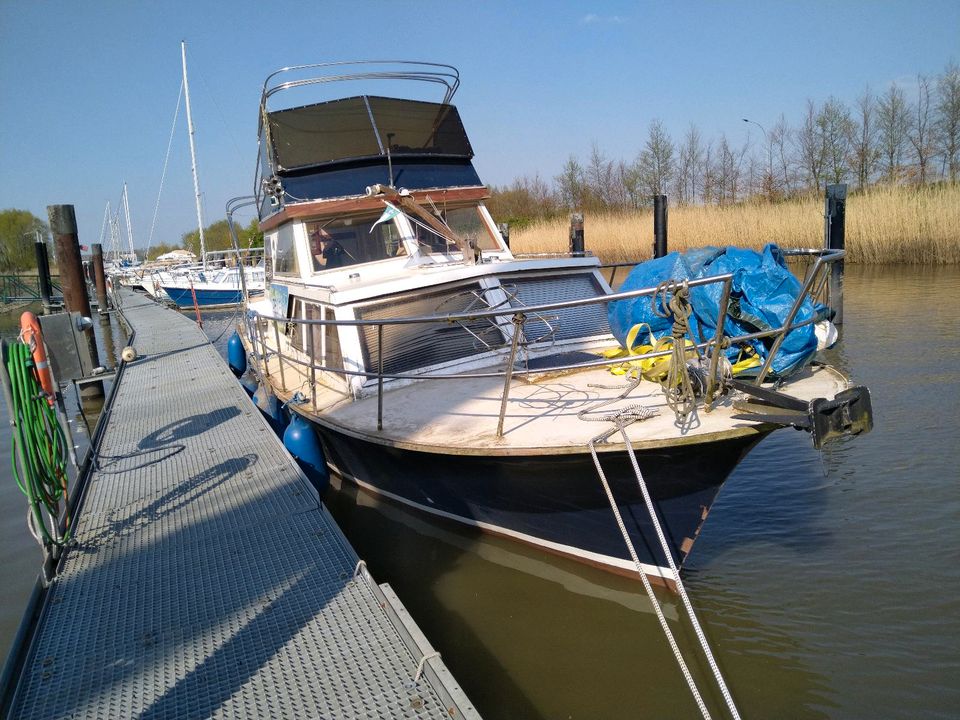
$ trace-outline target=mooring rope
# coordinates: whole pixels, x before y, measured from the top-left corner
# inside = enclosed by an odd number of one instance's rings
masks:
[[[604,441],[617,431],[621,434],[649,515],[670,569],[678,592],[692,626],[731,716],[736,720],[740,719],[736,706],[724,680],[684,587],[641,471],[636,456],[626,432],[626,424],[637,419],[646,419],[631,409],[625,416],[615,413],[606,417],[617,427],[590,440],[588,444],[595,466],[631,558],[640,577],[677,662],[692,694],[705,720],[710,720],[711,717],[653,592],[652,587],[644,571],[600,462],[595,444]],[[589,417],[582,411],[579,416],[584,420],[595,419]]]
[[[662,382],[667,404],[675,413],[678,423],[684,424],[696,408],[696,397],[692,387],[686,361],[686,337],[689,331],[689,320],[692,310],[689,298],[689,288],[686,280],[681,283],[670,280],[659,284],[656,292],[651,298],[651,309],[657,316],[665,318],[673,317],[672,338],[661,338],[655,349],[661,350],[661,343],[672,341],[672,351],[666,377]]]

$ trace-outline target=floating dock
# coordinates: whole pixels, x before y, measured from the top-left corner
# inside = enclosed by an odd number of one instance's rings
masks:
[[[194,321],[125,290],[123,314],[134,329],[138,359],[122,366],[78,505],[74,544],[66,553],[57,579],[45,592],[8,699],[9,718],[358,718],[480,718],[472,705],[389,587],[374,582],[307,480]]]

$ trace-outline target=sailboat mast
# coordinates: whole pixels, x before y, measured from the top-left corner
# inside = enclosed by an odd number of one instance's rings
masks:
[[[187,119],[192,171],[195,194],[201,257],[204,267],[206,266],[204,229],[201,206],[201,196],[199,186],[196,157],[195,149],[194,130],[192,119],[187,72],[185,41],[181,41],[182,56],[183,82]]]
[[[113,261],[118,263],[120,258],[119,243],[119,226],[118,213],[114,213],[113,214],[108,201],[108,212],[110,212],[111,251]]]
[[[128,243],[131,257],[131,262],[135,262],[136,258],[136,254],[134,248],[132,229],[127,188],[127,185],[124,181],[123,188],[123,200]]]

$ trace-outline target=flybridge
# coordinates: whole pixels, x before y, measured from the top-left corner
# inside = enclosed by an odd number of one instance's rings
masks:
[[[380,183],[412,189],[424,189],[481,186],[481,182],[472,164],[473,151],[456,107],[449,103],[460,82],[455,67],[425,63],[337,63],[286,68],[273,74],[265,83],[260,108],[260,152],[256,192],[260,201],[261,219],[287,204],[363,194],[365,186]],[[352,81],[383,85],[382,81],[405,81],[440,85],[444,91],[440,102],[390,97],[378,94],[357,95],[275,109],[268,108],[269,101],[281,91]],[[279,76],[290,77],[279,83]]]
[[[372,158],[385,159],[388,153],[395,159],[415,157],[472,159],[473,152],[456,108],[451,105],[381,97],[359,96],[269,113],[267,117],[272,165],[279,172]]]

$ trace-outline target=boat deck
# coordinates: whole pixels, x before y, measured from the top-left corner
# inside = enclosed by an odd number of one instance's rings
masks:
[[[309,484],[204,335],[191,320],[124,289],[124,313],[136,330],[135,345],[141,357],[123,367],[77,515],[74,545],[66,552],[59,577],[45,594],[9,712],[10,718],[355,718],[472,718],[480,717],[391,590],[372,579]]]
[[[265,364],[279,399],[287,402],[299,392],[307,401],[300,406],[306,413],[319,413],[323,422],[347,434],[402,448],[428,450],[442,453],[520,455],[582,453],[591,438],[612,427],[610,422],[576,421],[579,413],[594,419],[627,407],[640,405],[657,414],[626,428],[632,445],[638,449],[690,444],[753,434],[768,428],[755,420],[742,419],[731,394],[719,399],[710,413],[699,407],[686,426],[679,426],[659,384],[643,380],[626,398],[618,399],[631,383],[601,367],[546,375],[514,373],[506,409],[502,437],[496,435],[504,385],[503,378],[454,378],[431,381],[416,381],[394,388],[386,382],[383,399],[383,430],[377,430],[377,397],[374,393],[356,402],[335,390],[318,386],[316,405],[313,405],[308,373],[302,366],[285,361],[281,373],[280,361],[274,353]],[[832,398],[849,384],[838,371],[823,365],[811,365],[791,376],[781,391],[806,401],[819,397]],[[602,450],[622,451],[623,443],[618,434],[602,446]]]

